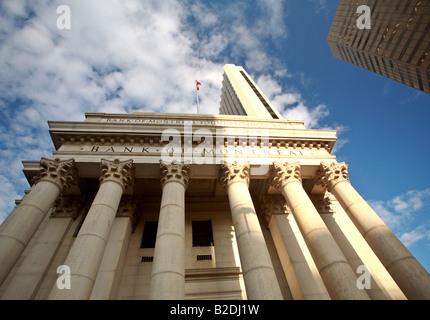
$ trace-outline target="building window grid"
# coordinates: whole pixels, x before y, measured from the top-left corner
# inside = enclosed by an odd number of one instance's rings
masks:
[[[430,71],[428,71],[426,72],[427,76],[427,79],[429,87],[430,89]]]
[[[358,66],[362,66],[363,65],[359,64],[358,60],[354,52],[355,51],[351,49],[351,53],[354,59],[356,65]]]
[[[412,73],[410,69],[409,65],[406,65],[407,72],[409,80],[411,86],[415,87],[414,81],[413,80]]]
[[[417,76],[419,85],[419,89],[422,91],[424,91],[423,81],[422,80],[421,73],[419,68],[416,68]]]
[[[354,61],[352,57],[351,53],[348,47],[345,48],[345,49],[347,53],[351,63],[354,63]]]
[[[389,72],[388,67],[384,58],[382,56],[381,58],[384,68],[385,72],[387,77],[391,78],[393,77],[390,77],[390,73]]]
[[[360,55],[359,52],[354,50],[353,53],[357,55],[355,56],[358,56],[360,62],[360,66],[364,68],[364,65]]]
[[[390,59],[389,62],[393,76],[394,80],[397,81],[398,81],[396,72],[395,71],[394,65],[392,61]]]
[[[370,70],[370,68],[367,60],[364,53],[362,53],[363,57],[363,59],[367,68],[367,70]],[[359,52],[357,50],[357,54],[362,64],[363,64],[361,56]]]
[[[346,56],[344,55],[343,48],[341,46],[337,45],[337,48],[340,55],[343,60],[346,60]]]
[[[422,52],[426,46],[421,43],[418,49],[416,42],[425,42],[423,32],[428,35],[429,24],[423,24],[423,10],[428,8],[426,2],[420,3],[418,13],[412,0],[407,3],[399,0],[394,2],[385,1],[381,4],[373,3],[369,5],[372,12],[372,30],[362,34],[363,41],[358,41],[357,32],[352,24],[355,20],[355,5],[340,5],[339,12],[335,18],[336,22],[335,26],[339,36],[338,41],[338,53],[343,59],[362,67],[366,66],[369,70],[405,84],[416,85],[427,89],[427,82],[430,88],[430,72],[422,69],[416,72],[413,68],[426,64],[425,57]],[[402,57],[410,60],[415,64],[408,69],[401,62]],[[378,49],[379,54],[370,54],[363,52],[365,47],[367,52]],[[352,45],[360,43],[360,50]],[[382,52],[387,52],[386,56],[382,57]],[[345,48],[341,44],[347,42]],[[409,17],[405,20],[400,16]],[[415,37],[410,34],[416,32]],[[411,55],[412,50],[416,55]]]
[[[402,83],[405,84],[406,84],[404,75],[403,73],[401,64],[398,62],[398,66],[399,72],[401,79]]]
[[[342,46],[341,48],[344,54],[345,58],[346,61],[350,60],[348,61],[352,62],[352,60],[349,56],[349,54],[345,48],[345,47]]]
[[[369,55],[368,54],[368,59],[370,62],[372,67],[372,71],[376,73],[376,70],[371,56]]]
[[[379,74],[383,75],[383,74],[379,61],[377,56],[374,56],[376,62],[379,72]]]

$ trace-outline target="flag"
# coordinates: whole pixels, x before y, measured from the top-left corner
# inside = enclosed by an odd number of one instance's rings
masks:
[[[199,90],[199,86],[202,84],[196,80],[196,86],[198,92]]]

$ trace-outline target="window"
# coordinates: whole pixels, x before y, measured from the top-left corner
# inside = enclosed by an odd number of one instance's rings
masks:
[[[148,222],[145,222],[143,235],[142,237],[141,248],[155,248],[156,236],[157,234],[158,222],[152,222],[146,221]]]
[[[196,258],[197,261],[211,261],[212,259],[212,255],[208,254],[210,255],[197,255]]]
[[[403,73],[401,64],[398,62],[398,66],[399,72],[401,79],[402,83],[405,84],[405,78]]]
[[[419,87],[421,91],[424,91],[423,82],[421,76],[421,74],[420,69],[416,68],[417,75],[419,83]]]
[[[193,221],[192,224],[192,235],[193,247],[205,247],[212,246],[214,245],[213,240],[212,225],[211,221]]]
[[[153,256],[142,256],[141,261],[141,263],[152,262],[153,262]]]

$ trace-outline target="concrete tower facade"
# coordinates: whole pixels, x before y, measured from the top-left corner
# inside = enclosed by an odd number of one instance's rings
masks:
[[[400,0],[365,0],[358,3],[345,0],[340,0],[327,40],[333,55],[338,58],[373,72],[430,94],[430,1]],[[369,23],[367,27],[360,27],[365,20]],[[367,6],[366,12],[361,10],[362,6]]]

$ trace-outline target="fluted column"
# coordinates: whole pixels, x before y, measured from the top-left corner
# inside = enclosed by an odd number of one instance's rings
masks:
[[[24,198],[22,202],[13,210],[0,227],[0,285],[1,285],[33,236],[49,210],[62,192],[66,188],[77,181],[77,177],[73,159],[62,161],[58,159],[53,160],[42,158],[40,164],[43,168],[39,178],[28,194]]]
[[[73,222],[82,211],[83,197],[79,196],[60,196],[55,203],[51,214],[43,230],[33,245],[30,251],[20,265],[4,293],[1,298],[3,300],[27,300],[32,299],[37,292],[39,286],[53,258],[62,242],[63,237]]]
[[[430,275],[386,225],[353,187],[350,183],[348,177],[348,166],[344,163],[322,163],[316,178],[316,183],[323,186],[334,195],[369,245],[408,299],[430,299]]]
[[[282,195],[266,195],[263,199],[261,210],[266,219],[289,286],[292,295],[295,300],[329,300],[330,297],[319,274],[316,266],[302,236],[292,213]]]
[[[150,299],[155,300],[183,300],[185,296],[185,192],[188,185],[190,165],[181,164],[167,164],[160,162],[162,192],[162,196],[154,256],[152,273],[150,287]]]
[[[71,289],[67,289],[59,290],[55,284],[48,298],[66,300],[76,299],[80,300],[89,299],[102,260],[106,245],[117,210],[123,193],[126,187],[133,182],[134,169],[132,160],[121,162],[118,160],[113,161],[105,160],[101,160],[101,168],[100,187],[76,239],[72,246],[64,264],[70,267],[71,273]]]
[[[123,196],[116,215],[108,240],[105,251],[90,298],[90,300],[114,300],[116,297],[121,276],[132,231],[136,224],[137,206],[137,201],[136,196]]]
[[[369,299],[366,292],[357,288],[357,277],[352,269],[309,198],[302,186],[301,180],[300,163],[276,163],[275,161],[274,166],[275,171],[274,184],[282,193],[291,209],[320,274],[329,293],[332,299],[345,299],[349,300],[362,299]]]
[[[221,182],[227,191],[238,248],[245,285],[248,299],[253,300],[276,299],[283,299],[278,282],[259,222],[248,188],[249,186],[249,173],[250,167],[249,163],[236,163],[227,163],[221,166],[221,174],[220,178]]]

